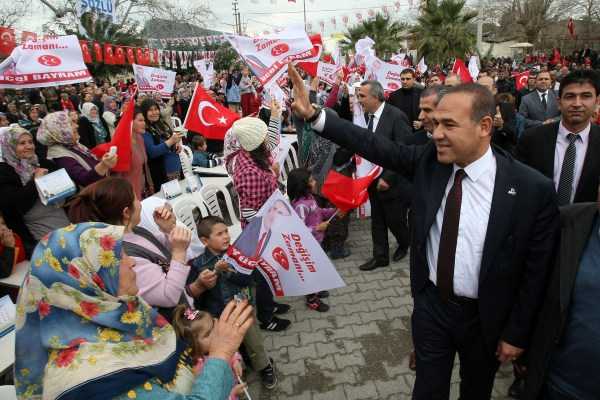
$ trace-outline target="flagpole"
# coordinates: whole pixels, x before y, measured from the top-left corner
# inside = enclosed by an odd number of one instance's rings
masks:
[[[303,0],[303,8],[304,22],[305,32],[307,28],[306,15],[306,0]]]

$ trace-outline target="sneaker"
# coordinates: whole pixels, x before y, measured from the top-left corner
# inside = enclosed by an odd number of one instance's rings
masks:
[[[291,307],[290,305],[278,303],[275,303],[275,305],[273,313],[279,315],[288,313],[290,311]]]
[[[286,319],[282,319],[274,316],[273,317],[270,322],[265,324],[261,323],[259,328],[263,330],[277,332],[286,330],[290,325],[291,321]]]
[[[342,259],[347,257],[351,255],[351,251],[347,248],[345,247],[341,247],[343,248],[333,248],[333,249],[329,251],[328,256],[329,254],[330,259],[334,260],[338,259]]]
[[[319,295],[313,295],[315,296],[307,297],[306,302],[307,306],[311,309],[320,312],[325,312],[329,311],[330,307],[330,306],[323,302],[318,296]]]
[[[262,383],[264,387],[270,390],[276,387],[278,379],[277,378],[275,366],[273,358],[269,358],[270,365],[260,371],[261,379]]]
[[[321,291],[317,293],[317,296],[322,299],[324,298],[328,298],[330,295],[329,291],[328,291],[324,290],[326,291]]]

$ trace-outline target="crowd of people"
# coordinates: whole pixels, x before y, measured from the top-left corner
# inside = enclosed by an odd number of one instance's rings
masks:
[[[19,398],[95,398],[236,399],[244,393],[244,365],[253,367],[268,390],[278,385],[275,361],[264,346],[264,334],[288,330],[290,305],[276,302],[266,280],[258,272],[244,276],[222,259],[232,240],[224,220],[214,215],[199,220],[196,235],[179,225],[169,204],[155,195],[164,183],[182,177],[180,156],[183,144],[192,148],[194,165],[209,168],[224,164],[237,196],[242,229],[249,229],[260,208],[277,189],[286,193],[293,208],[332,260],[347,258],[351,252],[346,243],[352,214],[338,210],[321,192],[330,170],[352,177],[362,156],[381,168],[369,189],[373,255],[359,267],[363,272],[383,268],[410,255],[413,302],[411,368],[417,370],[413,399],[448,399],[455,354],[460,355],[461,399],[489,399],[499,364],[512,361],[516,377],[509,395],[525,399],[592,399],[600,392],[593,370],[600,358],[600,321],[593,307],[600,287],[596,278],[600,261],[600,132],[597,109],[600,81],[593,68],[597,56],[587,49],[555,64],[533,56],[519,64],[510,59],[484,60],[475,83],[462,83],[460,77],[438,66],[424,76],[407,67],[401,74],[402,88],[387,94],[379,81],[339,75],[334,85],[327,85],[290,65],[285,90],[290,96],[283,105],[270,98],[247,67],[234,67],[216,74],[208,94],[243,117],[234,123],[222,141],[205,139],[199,131],[185,134],[172,124],[172,116],[185,119],[198,75],[176,75],[175,95],[167,100],[154,93],[137,93],[134,80],[98,80],[76,85],[0,92],[0,213],[1,276],[9,276],[18,262],[31,259],[30,273],[21,288],[18,303],[14,382]],[[131,166],[127,172],[113,172],[119,156],[109,152],[99,158],[90,150],[110,140],[131,96],[136,103],[131,130]],[[63,167],[77,187],[77,193],[59,206],[41,203],[34,180]],[[300,168],[288,172],[285,186],[279,178],[281,169],[274,157],[282,132],[297,134]],[[327,291],[305,296],[308,311],[328,312]],[[513,74],[529,70],[528,86],[517,92]],[[254,248],[243,250],[248,257],[261,257],[261,237]],[[391,231],[397,243],[391,252],[387,231]]]

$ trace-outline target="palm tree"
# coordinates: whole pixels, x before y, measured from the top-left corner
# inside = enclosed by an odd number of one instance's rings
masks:
[[[463,57],[474,49],[476,41],[476,36],[472,29],[473,19],[477,16],[477,12],[464,10],[465,0],[460,0],[429,0],[417,20],[417,24],[411,30],[416,42],[419,54],[425,57],[429,65],[442,64],[450,58]]]
[[[400,44],[404,36],[403,32],[407,28],[406,24],[395,21],[392,22],[389,16],[385,16],[377,13],[373,19],[366,20],[361,23],[350,28],[344,34],[345,38],[341,42],[341,48],[347,52],[349,50],[354,50],[356,42],[366,36],[368,36],[375,41],[374,49],[377,55],[383,58],[388,57],[397,52],[401,46]]]

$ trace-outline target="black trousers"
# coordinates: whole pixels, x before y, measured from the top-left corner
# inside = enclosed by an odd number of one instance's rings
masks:
[[[403,202],[397,198],[383,199],[380,193],[372,185],[369,189],[369,198],[371,206],[371,229],[373,245],[373,256],[376,260],[384,262],[389,262],[389,253],[388,228],[395,237],[399,247],[405,250],[408,248],[410,238],[407,217],[407,212],[409,204]]]
[[[493,353],[485,343],[482,333],[477,303],[461,304],[441,301],[435,285],[431,284],[414,297],[414,308],[412,318],[412,334],[416,355],[416,378],[413,390],[413,400],[445,400],[449,399],[451,376],[456,353],[458,353],[460,361],[460,400],[484,400],[490,398],[496,373],[500,364]]]
[[[255,276],[256,290],[256,308],[257,318],[262,324],[266,324],[270,322],[274,314],[275,304],[274,297],[266,280],[257,270]]]

